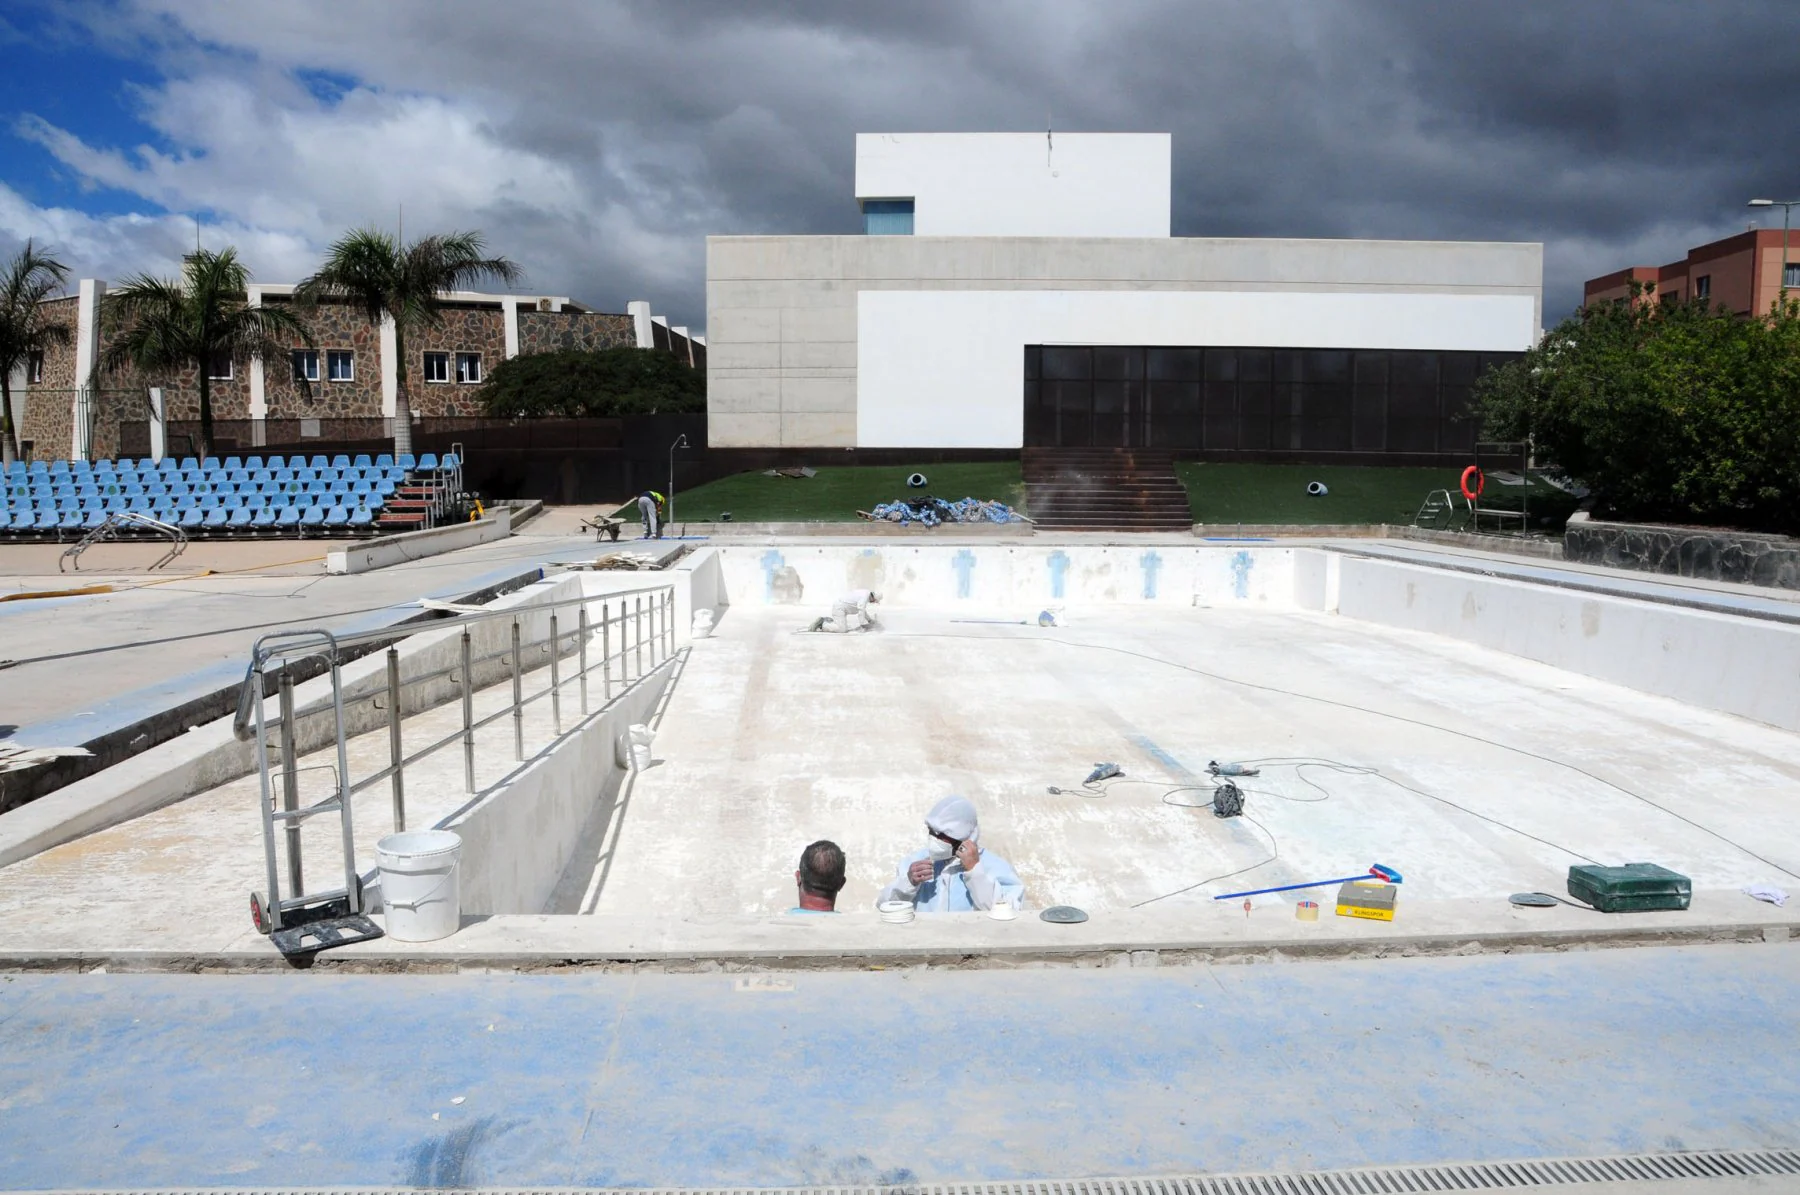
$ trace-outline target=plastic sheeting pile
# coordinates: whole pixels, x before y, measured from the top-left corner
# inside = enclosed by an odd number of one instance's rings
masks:
[[[870,519],[908,524],[918,523],[931,528],[945,523],[1005,523],[1026,521],[1008,505],[998,501],[985,501],[968,497],[954,502],[926,496],[918,498],[907,498],[877,505],[867,514]]]

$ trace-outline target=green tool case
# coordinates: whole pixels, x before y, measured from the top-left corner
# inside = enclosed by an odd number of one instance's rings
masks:
[[[1603,912],[1685,910],[1690,906],[1692,887],[1690,878],[1657,865],[1648,863],[1634,863],[1621,866],[1578,865],[1570,867],[1567,883],[1569,895]]]

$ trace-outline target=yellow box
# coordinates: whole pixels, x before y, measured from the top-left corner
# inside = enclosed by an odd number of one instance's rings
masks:
[[[1390,922],[1394,920],[1395,912],[1393,908],[1378,909],[1352,905],[1338,904],[1336,911],[1338,915],[1359,918],[1380,920]]]
[[[1337,895],[1336,913],[1341,916],[1388,921],[1394,920],[1397,892],[1395,885],[1377,882],[1355,881],[1343,884]]]

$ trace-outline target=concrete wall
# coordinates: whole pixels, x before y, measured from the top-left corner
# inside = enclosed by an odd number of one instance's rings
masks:
[[[895,300],[914,323],[889,330],[875,351],[868,433],[891,445],[899,434],[926,436],[905,447],[1017,447],[1023,400],[1023,345],[1054,337],[1079,342],[1222,344],[1224,332],[1210,325],[1225,312],[1235,336],[1257,336],[1262,343],[1324,347],[1314,337],[1380,336],[1378,347],[1433,348],[1450,340],[1502,351],[1528,348],[1541,322],[1542,246],[1535,244],[1301,240],[851,236],[708,238],[709,442],[714,447],[859,446],[859,336],[879,332],[858,315],[866,296],[885,315],[878,292],[940,292]],[[940,354],[987,363],[972,381],[933,366]],[[957,324],[971,315],[994,321],[986,332],[1005,339],[978,346]],[[889,412],[895,402],[932,407],[930,421]]]
[[[675,670],[675,660],[665,662],[641,683],[591,715],[549,750],[539,754],[508,780],[489,790],[475,806],[445,819],[438,826],[458,833],[464,841],[459,881],[462,912],[472,915],[543,912],[591,820],[607,811],[627,773],[616,761],[616,741],[632,723],[647,722]]]
[[[1800,542],[1788,537],[1683,527],[1570,520],[1564,533],[1564,558],[1582,563],[1686,577],[1800,590]]]
[[[499,506],[485,518],[435,528],[380,537],[328,551],[326,571],[332,574],[352,574],[370,571],[506,538],[511,535],[512,511]]]
[[[856,198],[915,200],[914,233],[923,236],[1166,237],[1170,234],[1171,135],[1034,133],[859,134],[856,139]]]
[[[950,545],[882,546],[788,544],[780,547],[730,547],[717,550],[725,584],[732,604],[800,606],[823,615],[838,595],[851,589],[876,589],[891,606],[963,607],[973,614],[1029,617],[1050,604],[1078,609],[1085,604],[1148,603],[1285,610],[1293,608],[1295,550],[1276,547],[1096,546]]]
[[[1101,344],[1523,351],[1536,339],[1536,302],[1530,295],[1288,291],[1242,292],[1012,291],[962,292],[883,290],[858,294],[856,444],[860,447],[1021,447],[1024,435],[1024,346],[1028,344]]]
[[[1442,635],[1638,690],[1791,730],[1800,730],[1800,626],[1433,568],[1319,552],[1326,560],[1297,569],[1296,597],[1300,605],[1387,626]]]

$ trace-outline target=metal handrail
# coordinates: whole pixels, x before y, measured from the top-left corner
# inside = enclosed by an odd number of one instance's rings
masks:
[[[510,716],[513,721],[514,761],[525,760],[523,719],[525,707],[549,697],[555,742],[566,734],[561,711],[564,687],[577,685],[583,722],[590,714],[589,674],[599,670],[603,711],[675,659],[675,586],[666,584],[465,614],[427,622],[340,635],[311,629],[277,631],[257,639],[240,699],[240,714],[256,744],[268,879],[268,893],[253,896],[259,923],[281,928],[285,913],[325,899],[348,898],[352,912],[359,911],[350,824],[352,796],[386,780],[392,786],[394,829],[405,830],[405,767],[462,741],[466,792],[476,795],[475,732]],[[358,732],[347,728],[341,667],[347,646],[387,641],[385,694],[391,764],[354,782],[349,775],[348,739]],[[329,667],[337,764],[332,796],[303,806],[299,800],[299,742],[292,659],[323,656]],[[460,680],[461,726],[412,752],[403,751],[402,725],[406,685],[429,685],[447,676]],[[303,819],[335,811],[343,823],[345,888],[322,893],[304,891],[298,825]],[[399,652],[393,640],[444,629],[460,629],[460,663],[401,680]],[[510,664],[511,700],[480,720],[473,717],[476,665],[497,660]],[[469,628],[501,619],[511,620],[509,647],[476,656]],[[270,744],[265,667],[278,660],[279,745]],[[550,672],[548,687],[528,696],[522,690],[526,654],[534,649]],[[522,641],[522,621],[547,614],[550,633],[540,640]],[[277,867],[276,830],[286,831],[288,868],[286,897]],[[579,606],[576,628],[563,630],[556,611]],[[282,809],[276,809],[273,755],[280,760]],[[560,665],[566,655],[578,657],[574,676],[565,678]],[[589,642],[600,639],[600,660],[590,663]],[[589,608],[598,605],[602,614],[597,630],[589,620]],[[452,697],[423,704],[420,713],[457,699]]]
[[[483,611],[418,622],[405,623],[361,631],[334,634],[333,640],[337,653],[349,648],[396,642],[418,634],[466,627],[501,618],[513,618],[530,613],[611,601],[615,599],[672,590],[672,585],[666,582],[660,585],[616,591],[601,595],[577,597],[491,611]],[[253,733],[250,728],[254,703],[267,697],[256,679],[263,666],[273,659],[318,654],[317,650],[285,649],[275,642],[290,636],[323,634],[314,630],[272,632],[256,640],[241,689],[233,724],[234,735],[241,741],[249,741]],[[490,654],[474,662],[486,662],[496,657]],[[437,676],[455,670],[440,670]]]

